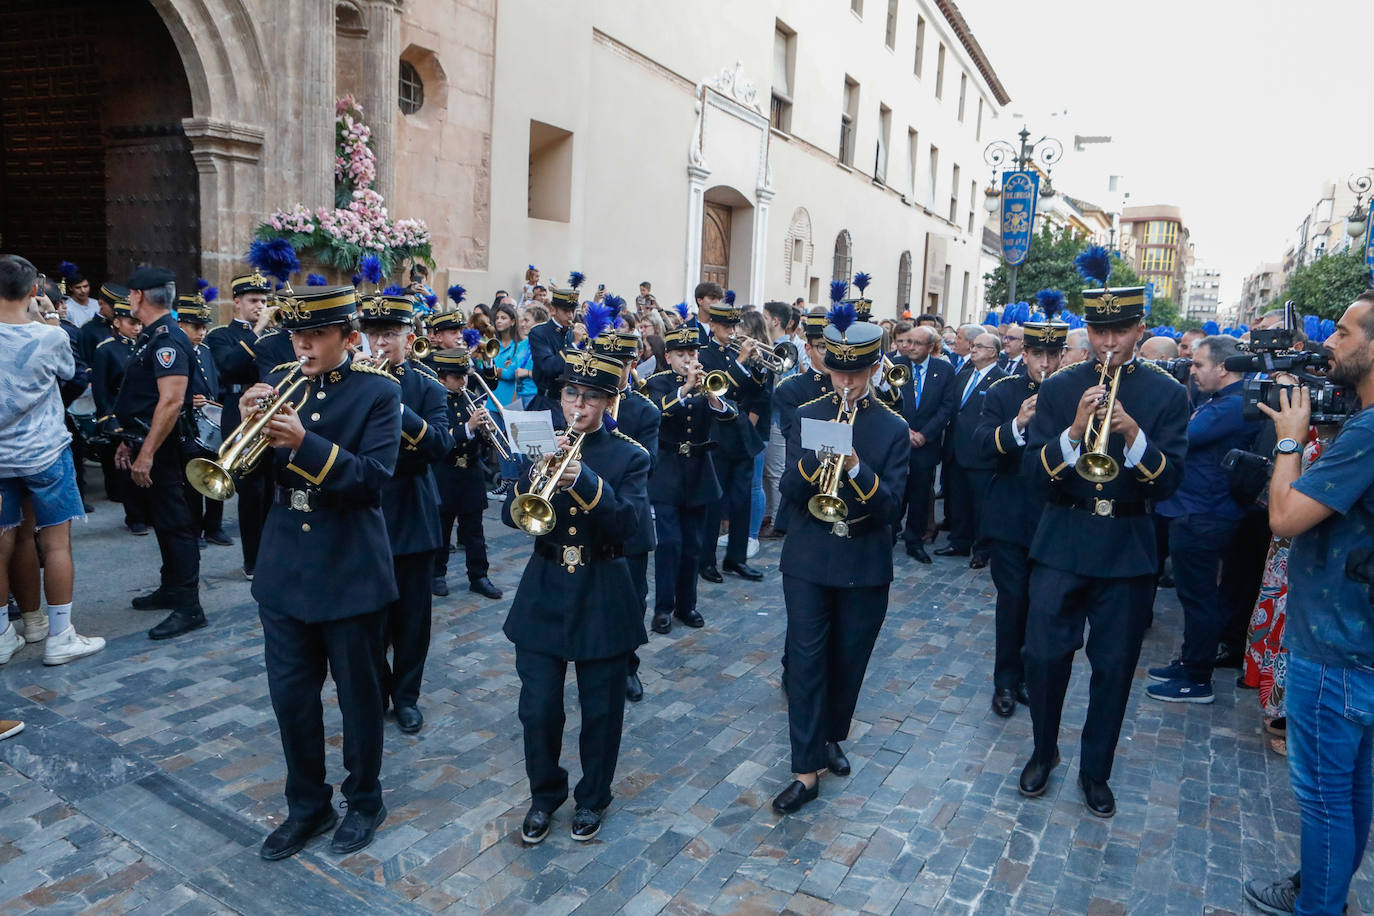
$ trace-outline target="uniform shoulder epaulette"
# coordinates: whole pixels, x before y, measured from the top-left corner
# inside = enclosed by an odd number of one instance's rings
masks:
[[[875,396],[870,398],[870,402],[878,405],[884,408],[893,415],[903,422],[904,425],[907,421],[903,415],[882,399]]]
[[[618,429],[612,431],[613,435],[630,443],[636,447],[647,455],[648,453],[647,449],[635,439],[625,434]]]
[[[352,371],[358,371],[386,378],[391,381],[399,385],[401,381],[389,372],[378,368],[372,365],[355,361],[350,364]]]
[[[819,396],[799,405],[797,409],[799,410],[808,406],[831,398],[835,391],[826,391]]]
[[[289,370],[298,366],[299,362],[295,360],[282,363],[272,368],[269,372],[277,372]]]
[[[436,372],[426,364],[417,360],[410,360],[409,365],[415,370],[420,372],[433,380],[438,381],[438,377]]]
[[[1046,377],[1046,380],[1071,371],[1084,364],[1081,360],[1080,362],[1062,366],[1053,373]]]
[[[665,369],[654,373],[644,380],[643,383],[647,385],[648,382],[659,377],[667,375],[675,375],[676,373],[671,369]]]
[[[261,341],[267,338],[281,333],[279,329],[275,328],[271,328],[259,336],[256,340]]]
[[[98,349],[110,343],[116,339],[116,338],[112,336],[105,339],[98,343],[96,349]]]
[[[808,374],[806,373],[797,373],[784,379],[775,386],[775,389],[780,388],[791,383],[799,383],[803,381],[809,381]]]
[[[652,399],[649,398],[637,389],[631,389],[630,394],[638,397],[647,403],[657,408]]]
[[[1017,374],[1009,374],[998,379],[989,386],[988,391],[1005,382],[1024,377]]]

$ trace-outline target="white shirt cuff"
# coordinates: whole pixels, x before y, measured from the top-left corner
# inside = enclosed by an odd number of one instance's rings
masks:
[[[1124,466],[1127,468],[1133,468],[1143,458],[1147,448],[1147,440],[1142,428],[1138,432],[1134,442],[1127,448],[1124,454]]]
[[[1012,432],[1014,440],[1018,446],[1024,447],[1026,443],[1025,431],[1020,428],[1017,423],[1013,420],[1012,425]]]
[[[1067,427],[1061,434],[1060,439],[1060,446],[1064,461],[1071,467],[1075,465],[1080,456],[1081,443],[1075,446],[1071,441]]]
[[[860,471],[860,465],[856,464],[846,472],[850,479],[854,479]]]

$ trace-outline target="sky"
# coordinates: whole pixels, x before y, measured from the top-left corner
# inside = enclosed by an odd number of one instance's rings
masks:
[[[1357,0],[1156,0],[1140,3],[1078,0],[959,0],[960,7],[1013,101],[983,137],[1013,140],[1024,122],[1035,139],[1045,134],[1062,140],[1066,155],[1053,174],[1056,189],[1110,207],[1106,176],[1119,174],[1130,205],[1171,204],[1181,208],[1199,260],[1222,271],[1221,305],[1237,302],[1244,277],[1263,261],[1278,261],[1326,181],[1345,181],[1352,172],[1374,171],[1374,2]],[[1110,136],[1113,142],[1075,153],[1073,135]]]

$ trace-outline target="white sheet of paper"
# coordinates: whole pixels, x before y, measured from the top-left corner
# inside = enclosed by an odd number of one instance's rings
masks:
[[[551,454],[557,450],[557,441],[552,422],[552,415],[550,411],[526,411],[504,410],[503,412],[512,443],[516,451],[529,455],[539,454],[544,455]]]
[[[852,440],[853,428],[850,424],[803,417],[801,421],[802,448],[819,454],[824,450],[828,450],[836,454],[846,456],[853,452]]]

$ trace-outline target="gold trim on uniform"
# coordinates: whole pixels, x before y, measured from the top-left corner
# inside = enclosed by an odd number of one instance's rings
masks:
[[[323,481],[334,464],[340,449],[337,444],[332,444],[330,453],[323,467],[317,475],[312,475],[292,462],[287,465],[287,469],[295,472],[303,478],[313,484],[318,485]]]

